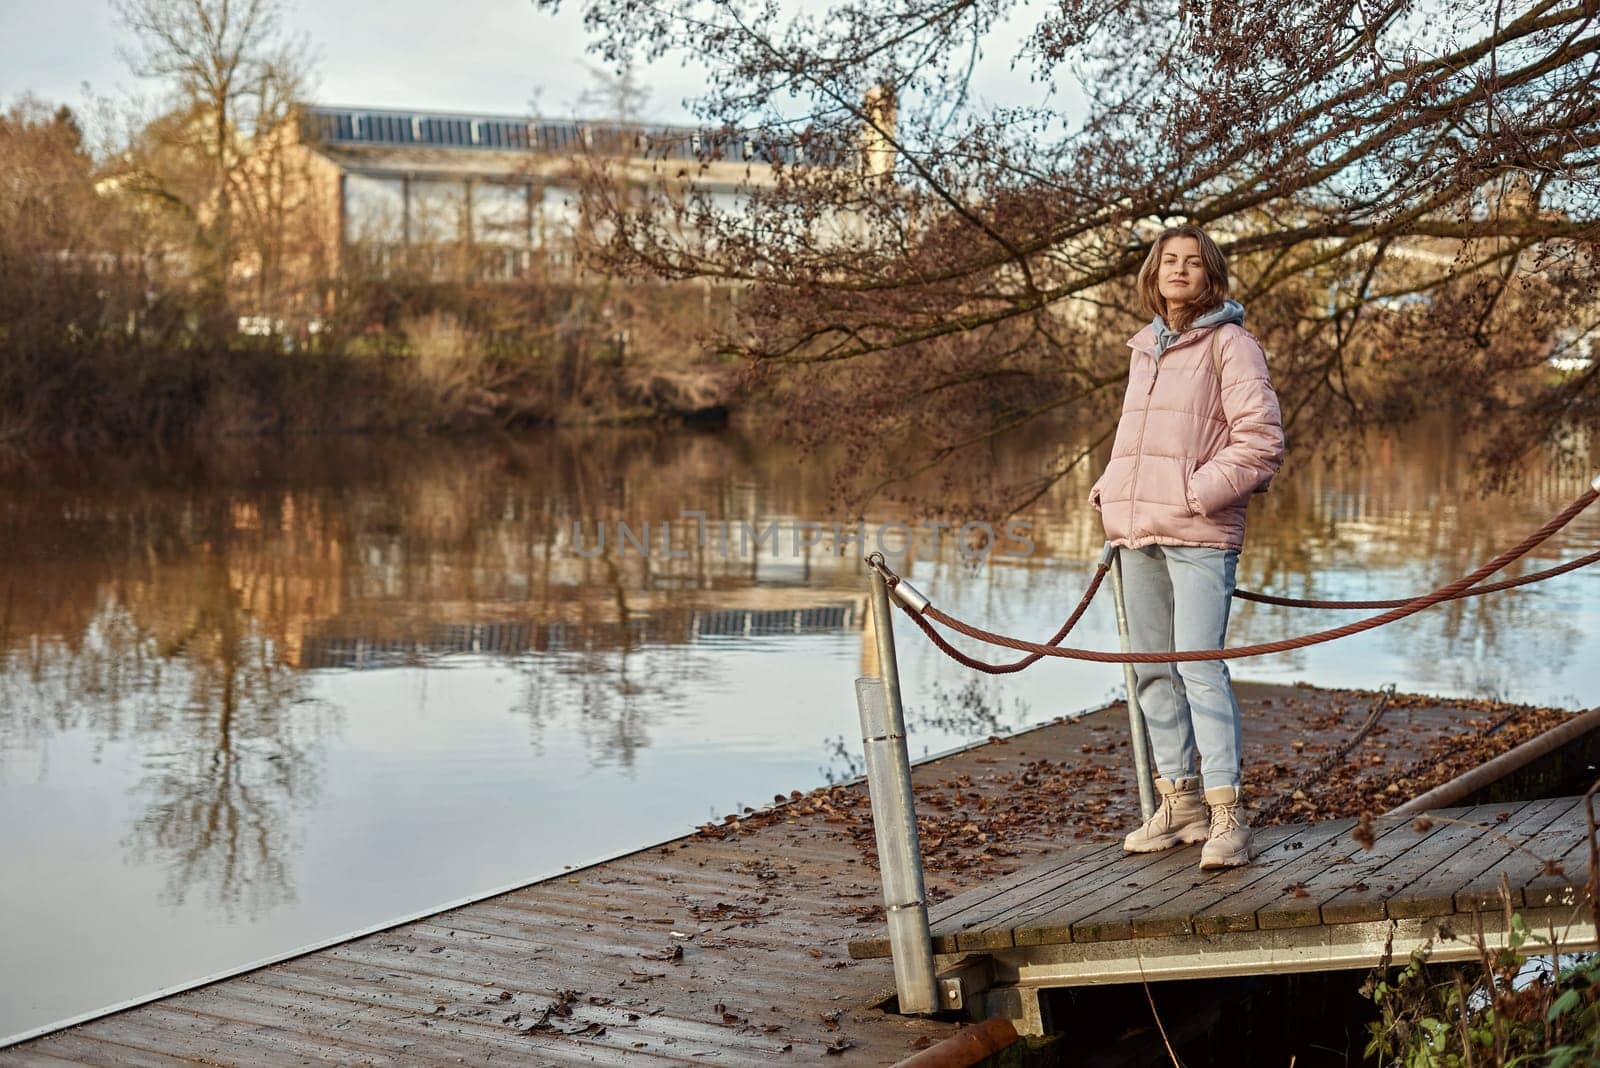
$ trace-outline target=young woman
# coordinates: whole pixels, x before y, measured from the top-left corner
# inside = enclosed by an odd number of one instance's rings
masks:
[[[1249,498],[1268,483],[1282,463],[1284,445],[1279,406],[1261,347],[1243,327],[1243,307],[1228,297],[1228,271],[1219,248],[1199,227],[1188,225],[1167,230],[1157,239],[1137,277],[1141,303],[1154,320],[1133,337],[1128,387],[1110,461],[1091,491],[1090,503],[1100,511],[1107,538],[1120,548],[1132,648],[1136,651],[1212,650],[1223,645]],[[1160,804],[1151,819],[1125,837],[1125,850],[1151,852],[1204,841],[1200,867],[1210,869],[1249,863],[1253,846],[1240,795],[1241,716],[1224,660],[1136,665],[1137,691],[1153,749]]]

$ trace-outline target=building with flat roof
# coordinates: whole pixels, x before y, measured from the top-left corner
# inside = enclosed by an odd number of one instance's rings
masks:
[[[299,199],[310,211],[314,255],[306,256],[300,273],[345,276],[358,271],[435,279],[518,280],[537,270],[565,276],[575,270],[573,239],[579,222],[577,193],[584,155],[596,152],[624,160],[620,173],[643,182],[659,177],[661,165],[681,161],[671,176],[737,209],[739,186],[766,182],[773,161],[803,162],[803,146],[772,147],[747,136],[686,128],[524,117],[316,105],[303,108],[289,136],[286,169],[307,185]]]

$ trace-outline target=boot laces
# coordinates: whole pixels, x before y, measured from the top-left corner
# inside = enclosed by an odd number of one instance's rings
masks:
[[[1217,837],[1242,826],[1238,811],[1240,806],[1237,801],[1231,804],[1222,804],[1212,805],[1210,809],[1211,824],[1210,833],[1212,837]]]
[[[1160,803],[1151,817],[1148,825],[1154,830],[1164,831],[1171,828],[1176,821],[1176,808],[1178,801],[1178,792],[1174,791],[1160,795]]]
[[[1159,802],[1146,825],[1152,832],[1165,833],[1178,823],[1177,808],[1186,791],[1175,790],[1159,795]]]

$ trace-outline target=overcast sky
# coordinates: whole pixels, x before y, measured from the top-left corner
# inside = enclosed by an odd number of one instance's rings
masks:
[[[558,17],[539,12],[529,0],[296,0],[289,23],[309,35],[319,58],[314,100],[331,104],[523,114],[533,109],[550,116],[572,114],[580,94],[593,83],[584,66],[584,37],[579,6],[570,3]],[[0,103],[30,91],[49,102],[82,107],[84,82],[97,94],[119,96],[140,87],[117,52],[120,32],[107,0],[0,0]],[[669,123],[689,118],[679,102],[696,89],[696,74],[672,62],[644,72],[651,94],[646,118]],[[975,88],[981,99],[1008,104],[1036,103],[1041,95],[1023,73],[1009,70],[1009,56],[990,54],[978,66]]]
[[[553,114],[568,111],[591,79],[582,66],[584,38],[577,8],[553,17],[537,11],[527,0],[325,0],[298,0],[291,11],[290,26],[309,35],[319,59],[314,98],[325,103],[526,114],[538,94],[541,111]],[[0,96],[9,101],[27,90],[52,102],[80,103],[84,81],[100,93],[119,93],[138,86],[117,50],[128,43],[106,0],[0,0]],[[694,86],[682,70],[651,71],[653,106],[664,120],[682,115],[676,101]]]

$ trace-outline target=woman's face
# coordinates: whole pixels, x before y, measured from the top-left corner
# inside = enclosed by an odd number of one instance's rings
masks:
[[[1158,290],[1170,310],[1194,300],[1204,287],[1204,268],[1199,243],[1194,237],[1178,236],[1169,239],[1162,247],[1157,272]]]

